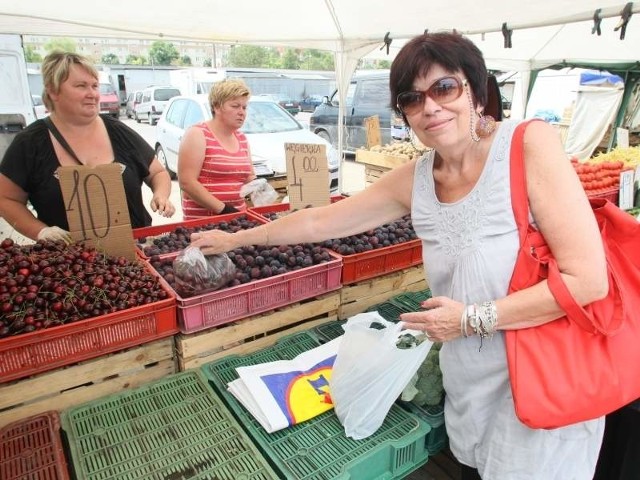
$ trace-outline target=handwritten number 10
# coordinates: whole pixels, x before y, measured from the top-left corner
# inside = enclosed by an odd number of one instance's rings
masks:
[[[73,172],[73,188],[67,211],[74,211],[73,204],[76,203],[83,237],[83,240],[88,240],[84,211],[86,207],[86,210],[89,222],[94,237],[99,238],[103,238],[107,236],[109,232],[111,223],[107,192],[104,183],[100,177],[94,174],[89,174],[85,176],[83,181],[80,180],[80,174],[77,170]],[[92,202],[96,200],[96,196],[101,190],[106,214],[106,221],[104,227],[104,233],[100,234],[97,230],[96,221],[92,207]],[[90,198],[90,191],[94,198]],[[93,190],[89,187],[94,186]]]

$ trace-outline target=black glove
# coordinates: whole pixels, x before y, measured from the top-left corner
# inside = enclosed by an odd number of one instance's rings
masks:
[[[225,204],[224,208],[219,212],[220,215],[224,214],[228,214],[236,212],[238,212],[238,211],[235,207],[231,206],[233,205]]]

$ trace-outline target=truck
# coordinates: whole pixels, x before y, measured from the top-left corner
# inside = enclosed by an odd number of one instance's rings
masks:
[[[21,35],[0,34],[0,83],[2,87],[0,91],[0,160],[4,157],[5,152],[15,136],[28,125],[36,120],[36,116],[31,95]]]
[[[225,70],[204,67],[206,68],[190,68],[171,70],[169,73],[170,84],[179,89],[182,95],[208,94],[213,84],[218,81],[225,79],[227,75]]]

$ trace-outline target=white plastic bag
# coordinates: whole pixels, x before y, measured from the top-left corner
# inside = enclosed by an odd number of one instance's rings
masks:
[[[420,333],[402,329],[402,323],[395,324],[387,321],[376,312],[367,312],[350,318],[344,326],[345,330],[333,368],[330,384],[330,392],[336,414],[344,428],[346,436],[358,440],[372,435],[382,424],[388,412],[425,359],[433,342],[426,339],[413,348],[403,349],[396,346],[399,337],[407,333]],[[383,329],[371,328],[372,323],[382,325]]]
[[[241,187],[240,194],[243,197],[250,196],[252,204],[256,206],[266,205],[274,203],[278,197],[277,191],[263,178],[259,178],[251,181]]]

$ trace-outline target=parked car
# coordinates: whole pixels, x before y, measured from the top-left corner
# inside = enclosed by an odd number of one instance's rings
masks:
[[[300,110],[303,112],[313,112],[317,106],[321,104],[324,96],[318,95],[311,95],[304,98],[303,100],[299,102]]]
[[[391,142],[391,114],[389,84],[389,70],[384,71],[356,73],[353,77],[346,92],[345,105],[345,126],[343,142],[343,150],[353,153],[357,149],[366,145],[366,130],[364,126],[364,119],[378,114],[380,124],[382,145]],[[311,115],[309,120],[310,130],[324,138],[337,148],[338,144],[338,113],[339,97],[337,89],[329,98],[318,106]]]
[[[41,119],[46,117],[49,113],[42,100],[42,96],[33,94],[32,97],[33,106],[36,118],[37,119]]]
[[[134,118],[139,124],[142,119],[146,119],[151,126],[156,124],[169,100],[174,97],[180,95],[180,89],[170,86],[152,86],[143,90],[142,98],[140,102],[134,110]]]
[[[99,83],[100,95],[100,114],[108,114],[116,118],[119,118],[120,112],[120,101],[117,93],[113,86],[109,83]]]
[[[280,105],[292,115],[295,115],[301,111],[300,105],[298,101],[294,100],[283,94],[262,94],[258,96],[268,99]]]
[[[139,89],[138,91],[130,92],[127,97],[125,107],[125,114],[127,118],[133,118],[136,106],[141,102],[143,92]]]
[[[241,131],[245,133],[249,142],[256,174],[260,177],[286,177],[286,159],[284,143],[305,143],[325,145],[330,177],[330,193],[338,193],[340,159],[337,152],[328,142],[311,132],[273,101],[261,96],[255,96],[250,99],[247,110],[247,117]],[[171,99],[157,124],[155,150],[160,161],[174,177],[177,170],[178,152],[180,142],[186,129],[194,124],[212,118],[207,95],[195,95],[193,96],[176,96]]]

